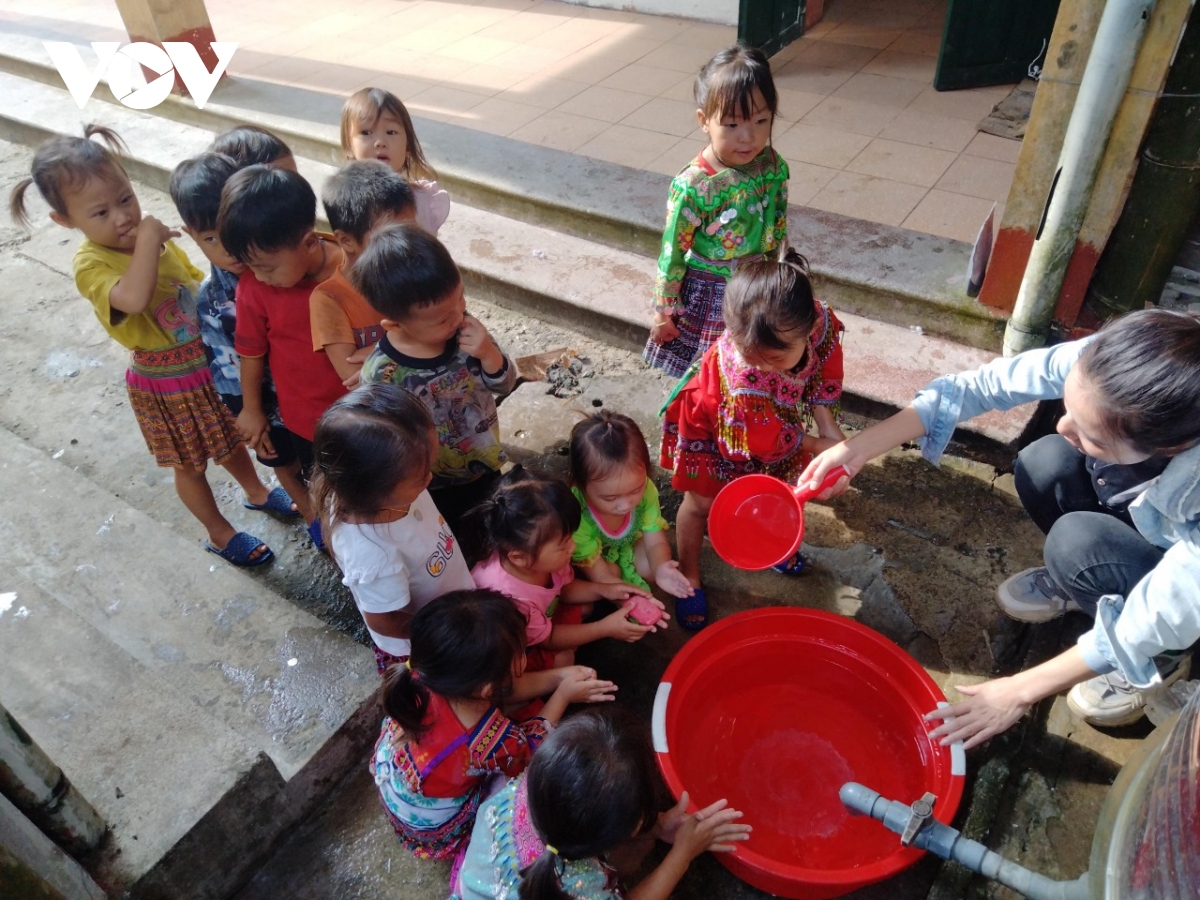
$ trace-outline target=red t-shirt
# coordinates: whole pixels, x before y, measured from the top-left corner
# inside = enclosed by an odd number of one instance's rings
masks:
[[[291,288],[265,286],[248,269],[239,279],[236,296],[237,313],[234,349],[243,356],[266,356],[275,383],[281,415],[286,428],[311,442],[319,418],[332,402],[347,392],[325,353],[314,352],[310,320],[309,298],[318,282],[303,280]]]

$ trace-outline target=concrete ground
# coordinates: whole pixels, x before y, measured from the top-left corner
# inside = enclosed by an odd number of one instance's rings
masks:
[[[950,694],[952,685],[975,682],[1054,653],[1082,624],[1073,620],[1038,628],[1021,627],[998,614],[991,596],[998,581],[1039,561],[1042,539],[1011,496],[1010,477],[982,463],[951,459],[938,470],[902,450],[861,473],[852,492],[828,505],[810,506],[807,539],[813,570],[800,578],[734,572],[708,554],[704,570],[715,617],[766,604],[816,607],[851,616],[889,636],[913,655]],[[199,544],[200,531],[177,502],[166,474],[154,467],[145,450],[121,388],[124,353],[104,336],[68,274],[76,237],[48,223],[37,209],[38,228],[29,239],[8,225],[0,226],[0,271],[8,300],[0,306],[0,425],[176,532]],[[968,755],[968,789],[957,821],[968,833],[1053,877],[1073,878],[1086,868],[1092,832],[1106,788],[1145,730],[1103,735],[1072,719],[1061,699],[1044,705],[1011,732]],[[364,759],[350,767],[320,814],[301,826],[239,896],[431,899],[445,896],[445,867],[416,861],[398,846],[377,804]],[[562,345],[577,348],[593,359],[597,376],[581,403],[626,411],[648,425],[668,385],[627,352],[603,346],[588,337],[472,301],[472,308],[514,357]],[[362,637],[356,614],[327,559],[312,552],[298,527],[282,525],[247,512],[221,471],[210,476],[224,509],[239,527],[249,526],[275,547],[280,559],[257,577],[300,607]],[[563,464],[559,448],[575,418],[569,404],[548,400],[535,383],[521,387],[501,408],[501,422],[514,456],[551,471]],[[647,718],[656,683],[685,635],[675,628],[635,645],[599,645],[581,656],[621,685],[620,702]],[[855,895],[862,898],[1003,897],[1001,890],[972,883],[961,871],[928,859],[899,878]],[[755,898],[765,896],[738,881],[708,857],[695,864],[677,893],[681,897]],[[0,189],[6,191],[28,172],[30,151],[0,142]],[[163,193],[138,187],[144,211],[175,221]],[[69,497],[46,515],[70,515]],[[667,494],[665,505],[670,519],[678,498]]]

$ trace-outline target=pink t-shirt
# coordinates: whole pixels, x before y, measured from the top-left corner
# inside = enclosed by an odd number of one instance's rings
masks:
[[[527,617],[527,645],[532,646],[540,643],[548,638],[552,629],[550,618],[556,601],[563,587],[574,579],[574,571],[569,563],[552,575],[550,587],[541,587],[527,583],[505,571],[497,554],[493,554],[490,558],[477,564],[471,571],[476,587],[482,589],[491,589],[510,597]]]

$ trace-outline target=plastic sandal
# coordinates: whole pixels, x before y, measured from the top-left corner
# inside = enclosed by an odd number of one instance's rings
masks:
[[[676,621],[685,629],[691,631],[699,631],[708,624],[708,607],[706,593],[703,588],[695,588],[691,597],[677,598],[675,603]]]
[[[267,500],[262,504],[256,505],[247,501],[243,503],[244,507],[251,510],[266,512],[286,518],[293,518],[299,516],[300,512],[294,508],[292,499],[283,487],[275,487],[269,492]]]
[[[206,540],[205,545],[206,550],[239,567],[255,567],[269,562],[274,559],[274,553],[268,546],[258,558],[251,557],[256,548],[267,546],[256,537],[244,532],[237,532],[223,549],[216,548]]]
[[[322,536],[321,520],[318,518],[307,526],[307,531],[314,546],[319,551],[326,552],[326,546]]]
[[[784,562],[771,567],[774,571],[788,575],[797,575],[801,574],[806,570],[808,563],[805,557],[798,550],[795,554]]]

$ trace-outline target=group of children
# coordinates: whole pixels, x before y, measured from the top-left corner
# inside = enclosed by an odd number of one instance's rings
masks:
[[[815,482],[840,462],[853,475],[871,455],[922,434],[935,459],[955,423],[982,410],[1065,392],[1077,422],[1091,412],[1086,438],[1065,440],[1101,461],[1188,460],[1198,428],[1141,441],[1137,435],[1190,408],[1181,400],[1133,419],[1106,392],[1118,370],[1082,348],[1030,361],[1014,385],[987,377],[936,381],[898,421],[846,440],[838,425],[842,377],[841,322],[813,293],[806,260],[787,245],[787,166],[769,143],[778,97],[763,53],[739,45],[716,54],[696,82],[697,117],[710,142],[672,182],[645,359],[681,379],[665,406],[660,462],[684,497],[677,519],[677,561],[667,538],[646,437],[630,417],[607,411],[580,419],[571,432],[569,484],[505,465],[496,404],[516,384],[516,366],[466,306],[459,269],[435,235],[450,211],[401,100],[380,89],[359,90],[344,106],[341,135],[348,163],[326,183],[322,199],[332,234],[316,231],[316,197],[278,137],[246,125],[219,137],[208,151],[177,166],[169,185],[185,229],[212,265],[206,277],[171,240],[179,234],[142,211],[118,156],[120,139],[102,127],[44,143],[10,203],[14,218],[25,223],[24,193],[35,184],[58,224],[82,231],[75,281],[107,331],[132,352],[127,382],[132,407],[157,464],[174,469],[178,495],[206,529],[208,549],[238,566],[264,565],[272,550],[222,517],[205,478],[209,459],[225,467],[244,489],[246,507],[304,520],[316,546],[330,550],[367,625],[383,682],[384,723],[371,766],[399,839],[420,857],[455,859],[452,890],[459,897],[585,898],[618,896],[608,853],[644,835],[664,838],[674,846],[636,895],[665,898],[699,852],[730,850],[750,832],[722,801],[689,816],[687,799],[660,816],[645,728],[610,709],[581,712],[558,726],[569,704],[611,702],[617,687],[574,661],[574,650],[601,637],[635,642],[672,619],[652,590],[674,597],[677,624],[696,630],[709,621],[699,562],[709,508],[719,488],[747,472]],[[1120,625],[1132,618],[1102,604],[1099,633],[1082,655],[1091,673],[1118,669],[1154,684],[1153,654],[1171,642],[1150,626],[1127,638]],[[1030,692],[984,687],[949,709],[936,735],[980,741],[1026,703]],[[1195,478],[1159,502],[1146,491],[1157,516],[1156,546],[1195,538]],[[1200,604],[1180,602],[1170,640],[1200,637]],[[1052,691],[1082,672],[1074,658],[1036,683]],[[1200,396],[1187,379],[1164,376],[1145,390]],[[1069,608],[1056,592],[1076,596],[1051,567],[1049,613]],[[1189,378],[1200,372],[1200,353],[1188,343],[1176,356]],[[1117,329],[1095,343],[1129,351],[1133,337]],[[272,490],[258,476],[246,448],[279,477]],[[1186,578],[1199,568],[1170,549]],[[804,567],[799,555],[776,568],[792,574]],[[1087,361],[1088,376],[1068,377],[1075,360]]]

